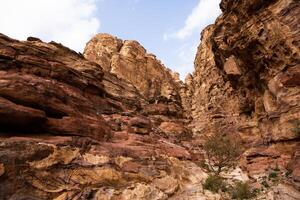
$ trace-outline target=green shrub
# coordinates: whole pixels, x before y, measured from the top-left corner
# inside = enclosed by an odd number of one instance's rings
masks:
[[[233,199],[241,200],[246,199],[250,199],[254,197],[255,197],[255,192],[252,191],[250,187],[247,183],[238,182],[232,190],[231,193]]]
[[[279,173],[275,171],[271,171],[269,174],[268,179],[272,181],[272,183],[277,183],[280,179],[280,174]]]
[[[292,174],[292,170],[288,169],[285,173],[285,176],[288,177]]]
[[[275,178],[279,177],[278,176],[277,172],[270,172],[269,175],[269,179]]]
[[[277,172],[273,171],[271,173],[270,171],[268,178],[270,179],[274,179],[278,177],[278,176]]]
[[[208,159],[208,164],[210,168],[210,170],[214,172],[217,176],[221,173],[224,168],[230,168],[235,166],[238,159],[242,152],[242,145],[240,141],[238,139],[230,137],[226,135],[215,133],[213,135],[207,138],[203,146],[205,152]]]
[[[265,180],[264,179],[261,183],[265,188],[269,188],[270,187],[267,181]]]
[[[209,175],[204,184],[203,183],[203,187],[204,189],[212,191],[213,193],[217,193],[219,190],[224,191],[226,191],[226,185],[222,177],[221,177],[217,175]]]

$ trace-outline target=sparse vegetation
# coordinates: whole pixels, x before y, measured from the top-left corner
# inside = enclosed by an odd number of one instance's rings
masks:
[[[272,171],[271,173],[270,171],[268,178],[270,179],[274,179],[278,177],[278,173],[274,171]]]
[[[253,192],[248,184],[240,182],[235,185],[236,186],[231,186],[227,183],[226,183],[225,179],[220,176],[220,173],[227,169],[233,168],[236,166],[238,158],[242,154],[243,148],[241,142],[236,138],[230,137],[226,135],[217,133],[207,138],[203,146],[206,153],[207,161],[207,165],[209,169],[212,174],[208,177],[203,185],[203,188],[211,191],[215,193],[220,192],[225,192],[230,195],[234,199],[249,199],[255,196],[255,192]]]
[[[221,173],[224,168],[230,168],[235,166],[237,160],[242,152],[242,146],[240,142],[235,138],[230,138],[229,136],[225,136],[221,134],[215,134],[209,137],[208,137],[204,145],[204,149],[206,153],[206,155],[208,159],[208,164],[210,168],[210,170],[214,172],[217,176]]]
[[[198,163],[198,167],[199,166],[203,169],[207,171],[210,171],[210,167],[208,165],[205,161],[206,160],[202,160]]]
[[[216,193],[220,191],[225,191],[226,189],[226,185],[222,177],[221,177],[217,175],[209,175],[207,179],[206,178],[204,185],[203,183],[203,187],[204,189],[212,191],[214,193]]]
[[[292,170],[288,169],[285,173],[285,177],[289,177],[292,173]]]
[[[270,187],[267,181],[265,180],[264,179],[261,183],[265,188],[269,188]]]
[[[272,181],[274,183],[278,182],[280,179],[280,171],[279,171],[273,170],[275,171],[271,171],[268,176],[268,180]]]
[[[232,199],[242,200],[245,199],[250,199],[255,197],[256,195],[254,191],[252,191],[252,190],[248,184],[249,183],[245,183],[240,182],[236,183],[234,187],[231,191]]]

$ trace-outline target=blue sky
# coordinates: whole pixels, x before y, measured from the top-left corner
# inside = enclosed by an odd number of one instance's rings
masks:
[[[86,42],[96,33],[103,32],[111,34],[123,39],[133,39],[139,41],[149,52],[154,54],[169,68],[180,73],[182,80],[187,73],[193,71],[193,63],[197,46],[200,42],[200,33],[203,28],[209,24],[213,23],[217,16],[221,13],[218,5],[221,0],[25,0],[0,0],[0,32],[6,34],[11,37],[23,40],[30,36],[35,36],[40,38],[45,41],[55,40],[77,51],[82,52]]]

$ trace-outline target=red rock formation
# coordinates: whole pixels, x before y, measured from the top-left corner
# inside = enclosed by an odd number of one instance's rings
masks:
[[[59,44],[54,43],[46,44],[39,41],[34,41],[20,42],[1,35],[0,42],[1,69],[0,74],[1,118],[1,130],[9,132],[16,131],[23,134],[30,132],[40,132],[65,135],[75,135],[88,136],[98,140],[102,140],[110,135],[110,128],[104,120],[99,114],[109,107],[110,100],[104,100],[103,96],[105,93],[102,81],[103,73],[100,66],[86,60],[81,56]]]
[[[299,22],[300,8],[297,0],[278,0],[266,1],[258,0],[240,1],[222,0],[221,5],[223,13],[217,20],[215,24],[208,27],[202,32],[202,41],[198,49],[195,62],[195,72],[187,77],[184,85],[176,75],[162,65],[153,55],[147,54],[145,49],[136,41],[123,41],[107,34],[98,34],[88,43],[83,56],[55,42],[45,43],[36,38],[29,37],[27,41],[18,41],[0,34],[0,199],[125,199],[221,199],[226,197],[203,191],[202,183],[208,175],[200,166],[204,158],[201,148],[203,137],[216,131],[235,135],[243,139],[246,149],[240,161],[241,169],[225,175],[231,179],[247,179],[248,174],[251,184],[263,190],[258,198],[265,199],[299,199],[300,175],[299,171],[300,89]],[[273,180],[271,176],[275,172],[278,179]],[[272,186],[266,189],[263,183]]]
[[[245,154],[244,170],[248,172],[254,178],[268,174],[270,169],[274,168],[278,165],[282,173],[288,172],[286,168],[299,143],[299,136],[293,131],[295,124],[300,118],[300,66],[299,35],[300,9],[299,2],[294,0],[284,0],[264,1],[258,0],[238,1],[222,0],[221,7],[223,13],[214,24],[206,28],[202,33],[202,41],[198,49],[195,62],[195,71],[192,76],[188,78],[187,87],[192,100],[188,102],[187,109],[191,110],[194,130],[199,136],[217,132],[240,135],[249,149]]]
[[[154,99],[145,99],[138,89],[129,82],[107,71],[103,72],[102,67],[97,64],[87,60],[81,55],[57,43],[45,43],[35,38],[30,38],[23,42],[18,41],[1,34],[0,39],[0,183],[0,199],[86,199],[92,197],[96,199],[130,199],[134,198],[143,199],[164,199],[171,195],[182,193],[186,196],[187,189],[192,183],[198,186],[197,192],[201,191],[201,181],[206,175],[199,167],[190,161],[191,155],[188,149],[184,147],[183,143],[191,139],[191,134],[180,140],[175,140],[167,135],[165,127],[158,128],[161,123],[169,123],[168,129],[172,130],[172,126],[176,127],[178,122],[186,132],[186,122],[182,115],[183,111],[179,100],[175,101],[159,95]],[[179,167],[187,170],[178,171]],[[188,180],[181,183],[181,179]]]
[[[136,41],[127,40],[123,41],[108,34],[97,34],[88,42],[84,52],[86,58],[99,64],[107,71],[114,73],[120,78],[126,80],[135,86],[145,99],[151,99],[159,96],[163,96],[176,101],[180,101],[179,90],[180,85],[179,82],[179,78],[169,69],[168,69],[152,54],[147,53],[145,49]]]

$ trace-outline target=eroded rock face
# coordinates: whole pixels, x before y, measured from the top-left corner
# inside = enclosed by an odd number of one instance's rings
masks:
[[[45,43],[38,39],[30,37],[27,41],[20,42],[1,34],[0,39],[0,183],[0,199],[55,199],[59,200],[76,199],[167,199],[172,196],[178,196],[190,199],[190,186],[195,188],[193,197],[206,197],[202,193],[202,182],[207,175],[202,169],[191,161],[193,153],[184,144],[192,139],[192,135],[187,135],[179,140],[168,135],[170,131],[175,134],[183,134],[190,131],[187,126],[187,121],[184,117],[180,100],[176,96],[169,98],[160,93],[150,99],[146,99],[139,89],[131,83],[129,79],[123,79],[108,71],[104,71],[100,65],[105,66],[105,60],[99,65],[85,59],[80,55],[55,42]],[[139,55],[146,51],[135,42],[126,42],[122,51],[122,55],[131,56],[135,52]],[[117,51],[119,43],[117,39],[111,47],[111,40],[103,51],[111,52]],[[172,125],[166,127],[165,123]]]
[[[84,59],[83,57],[59,44],[53,42],[48,44],[42,42],[37,40],[33,41],[20,42],[9,38],[1,34],[0,37],[0,86],[1,108],[1,131],[8,132],[17,132],[21,134],[34,133],[48,133],[64,135],[71,135],[88,136],[98,140],[103,140],[110,137],[110,127],[99,114],[109,107],[110,101],[103,98],[105,91],[102,82],[103,72],[101,67]]]
[[[300,12],[299,2],[295,0],[285,0],[263,1],[258,0],[238,1],[223,0],[221,4],[222,14],[213,25],[207,27],[202,33],[202,41],[199,46],[195,61],[195,72],[187,77],[186,84],[185,99],[192,98],[185,102],[187,109],[191,111],[192,125],[199,137],[215,132],[219,132],[240,135],[249,149],[244,156],[247,161],[243,168],[254,178],[260,174],[267,174],[268,169],[279,167],[282,173],[286,172],[289,161],[295,153],[296,147],[300,145],[296,125],[300,118],[300,86],[299,82],[300,68],[300,36],[299,32]],[[292,173],[297,174],[293,169]]]
[[[85,57],[55,42],[45,43],[38,39],[31,37],[26,41],[21,42],[0,34],[0,199],[54,199],[58,200],[79,199],[192,199],[224,199],[222,195],[203,191],[202,184],[208,175],[206,170],[200,167],[204,160],[202,145],[204,136],[216,131],[233,134],[243,139],[246,149],[240,161],[240,166],[225,176],[232,180],[249,180],[251,184],[263,190],[257,199],[299,199],[300,173],[299,132],[300,128],[299,69],[299,5],[297,0],[263,1],[259,0],[241,1],[223,0],[221,6],[223,13],[214,24],[206,28],[202,34],[202,42],[198,49],[195,64],[195,72],[187,77],[184,85],[178,80],[178,76],[167,69],[152,55],[148,54],[144,48],[136,41],[124,41],[107,34],[98,34],[88,44],[85,50]],[[266,188],[263,183],[271,186]]]
[[[181,84],[178,76],[169,69],[168,69],[152,54],[147,53],[145,49],[137,41],[127,40],[123,41],[117,38],[107,34],[97,34],[88,42],[83,55],[88,59],[97,63],[103,66],[104,70],[108,71],[129,82],[137,88],[144,98],[149,99],[155,98],[159,96],[163,96],[176,101],[180,101],[179,89]]]

